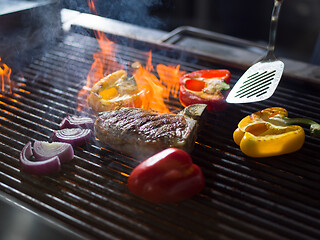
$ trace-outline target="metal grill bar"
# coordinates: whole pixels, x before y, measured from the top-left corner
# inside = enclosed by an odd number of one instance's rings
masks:
[[[0,189],[39,210],[59,220],[69,227],[92,238],[157,239],[213,239],[217,238],[226,239],[316,239],[320,237],[319,182],[320,165],[318,152],[320,140],[307,136],[305,144],[301,150],[292,154],[268,159],[253,159],[244,156],[232,140],[232,133],[240,119],[257,110],[272,106],[281,106],[286,108],[292,116],[307,117],[316,120],[320,119],[320,98],[315,87],[312,91],[293,85],[290,79],[283,79],[273,97],[266,101],[247,105],[230,105],[225,112],[209,115],[205,124],[206,132],[200,132],[192,157],[195,163],[202,167],[206,180],[206,187],[200,194],[191,199],[175,204],[156,205],[146,202],[131,195],[126,186],[127,177],[139,162],[100,144],[99,140],[94,140],[83,147],[75,149],[75,159],[69,164],[63,164],[61,173],[50,177],[38,177],[26,174],[20,170],[19,153],[26,142],[37,140],[48,140],[53,130],[58,129],[60,121],[67,115],[76,113],[77,95],[86,81],[86,77],[93,61],[92,56],[99,48],[95,39],[75,34],[68,34],[55,46],[38,59],[29,64],[22,72],[23,76],[18,74],[13,77],[15,87],[12,95],[0,94]],[[200,58],[196,61],[185,52],[172,53],[161,46],[152,46],[156,49],[153,54],[153,64],[181,65],[181,70],[188,72],[200,69],[221,67],[207,61],[203,62]],[[114,44],[118,51],[117,59],[128,68],[135,61],[145,62],[147,54],[137,48]],[[182,108],[178,99],[171,97],[167,103],[176,111]],[[242,73],[237,69],[230,69],[232,73],[232,85]],[[86,106],[80,114],[93,115]]]

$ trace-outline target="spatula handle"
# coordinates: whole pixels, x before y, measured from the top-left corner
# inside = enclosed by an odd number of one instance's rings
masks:
[[[281,5],[282,4],[284,0],[275,0],[272,14],[270,26],[269,41],[268,52],[266,57],[265,60],[270,60],[275,59],[275,54],[274,56],[276,37],[278,21]]]

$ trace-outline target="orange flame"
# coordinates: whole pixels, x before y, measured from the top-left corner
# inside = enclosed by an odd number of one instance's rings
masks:
[[[6,64],[1,62],[1,57],[0,59],[0,74],[2,86],[2,92],[4,92],[8,90],[11,94],[12,93],[11,86],[11,80],[10,78],[11,74],[11,70]]]
[[[178,88],[178,81],[183,72],[179,71],[180,66],[174,67],[160,64],[156,67],[160,80],[155,76],[152,61],[152,54],[150,50],[148,54],[147,63],[145,69],[143,66],[139,65],[138,69],[134,72],[134,77],[137,83],[138,88],[141,93],[142,101],[141,108],[147,109],[151,109],[156,111],[165,113],[170,112],[163,99],[169,99],[170,93],[177,98]],[[114,42],[110,41],[103,32],[97,31],[93,31],[100,47],[100,51],[93,54],[94,61],[88,74],[86,84],[80,91],[78,95],[78,110],[81,110],[81,103],[85,97],[88,97],[88,93],[94,84],[105,76],[111,73],[114,69],[119,70],[125,68],[116,61],[116,54]],[[93,0],[88,0],[88,4],[91,11],[97,14]]]
[[[86,97],[91,88],[95,83],[106,75],[110,73],[111,69],[123,69],[123,66],[117,63],[116,59],[116,55],[114,49],[114,43],[107,38],[105,34],[99,31],[93,31],[100,47],[100,51],[93,54],[94,61],[88,74],[87,77],[86,85],[82,88],[78,94],[78,110],[81,110],[81,102],[83,102],[83,98]],[[97,14],[95,7],[94,0],[88,0],[88,3],[90,10]]]
[[[151,57],[152,55],[150,51],[148,61],[146,68],[145,68],[140,65],[138,69],[134,74],[134,77],[137,83],[137,84],[139,91],[143,91],[141,108],[148,109],[152,109],[161,112],[169,112],[169,111],[164,102],[162,96],[163,96],[164,88],[163,86],[157,78],[152,72],[153,71],[153,67],[151,63]]]
[[[170,92],[174,97],[177,97],[178,96],[179,84],[179,78],[186,72],[182,72],[178,69],[180,69],[180,65],[176,66],[177,67],[171,66],[167,66],[162,64],[158,64],[157,67],[157,72],[160,78],[160,81],[167,86],[166,87],[164,94],[164,98],[169,99]]]
[[[106,75],[110,73],[112,69],[116,69],[120,70],[124,67],[116,62],[116,57],[114,49],[114,43],[108,39],[102,32],[95,31],[95,35],[101,50],[93,54],[94,61],[88,74],[86,84],[80,91],[78,95],[78,101],[81,101],[86,96],[90,89],[95,83]],[[80,104],[77,109],[79,110],[81,109]]]
[[[171,92],[173,92],[173,96],[177,96],[178,80],[183,73],[179,71],[179,66],[176,68],[172,67],[168,67],[164,65],[160,64],[157,66],[157,70],[160,80],[152,73],[154,71],[152,63],[152,54],[150,51],[147,63],[146,68],[144,68],[140,65],[137,71],[134,73],[134,77],[137,83],[138,89],[143,92],[142,103],[141,108],[147,109],[151,109],[159,112],[166,113],[170,112],[168,108],[164,102],[164,98],[168,100]]]

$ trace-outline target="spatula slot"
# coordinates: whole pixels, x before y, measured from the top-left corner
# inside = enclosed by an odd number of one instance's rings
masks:
[[[276,70],[274,70],[269,72],[267,71],[266,71],[260,74],[255,77],[248,77],[247,80],[244,81],[242,86],[239,88],[242,88],[246,86],[247,83],[249,85],[257,81],[261,81],[262,79],[262,81],[267,78],[271,76],[273,77],[275,74]]]
[[[261,91],[263,91],[268,88],[274,78],[275,74],[276,71],[272,71],[270,72],[264,72],[263,74],[259,74],[259,77],[253,79],[252,78],[250,82],[245,84],[240,87],[235,96],[241,98],[246,96],[249,97],[256,95],[254,94],[260,95]]]

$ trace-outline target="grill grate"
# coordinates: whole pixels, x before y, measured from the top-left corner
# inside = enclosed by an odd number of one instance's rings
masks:
[[[232,140],[232,134],[239,120],[252,112],[271,106],[281,106],[286,108],[293,117],[307,117],[316,120],[320,119],[320,104],[319,89],[315,87],[309,89],[306,83],[297,83],[292,79],[283,79],[273,97],[263,102],[246,105],[231,105],[225,112],[209,115],[205,124],[206,132],[200,132],[192,157],[195,163],[202,168],[206,181],[206,186],[200,194],[190,199],[177,204],[157,205],[146,202],[131,195],[126,186],[127,177],[138,162],[102,145],[96,139],[82,148],[75,148],[75,159],[69,164],[63,164],[60,174],[50,177],[40,177],[32,176],[20,171],[19,156],[21,149],[28,141],[41,140],[48,140],[52,131],[56,129],[64,116],[75,113],[77,105],[77,93],[85,83],[86,76],[92,64],[92,54],[98,50],[98,45],[95,39],[77,34],[70,33],[41,57],[28,65],[23,71],[23,78],[18,74],[12,77],[15,85],[12,95],[0,95],[0,189],[33,207],[39,211],[59,220],[68,227],[91,238],[154,239],[288,239],[320,239],[320,209],[319,211],[320,179],[319,140],[308,136],[302,149],[298,152],[288,155],[258,160],[244,156]],[[166,49],[162,46],[153,46],[153,64],[181,64],[181,69],[188,72],[206,68],[224,67],[212,61],[191,56],[183,51]],[[145,62],[145,54],[132,43],[133,48],[117,44],[119,61],[128,66],[135,61]],[[177,99],[173,98],[168,104],[174,111],[182,108]],[[241,74],[241,70],[228,68],[232,71],[232,85]],[[83,112],[90,115],[89,109],[85,108]]]

